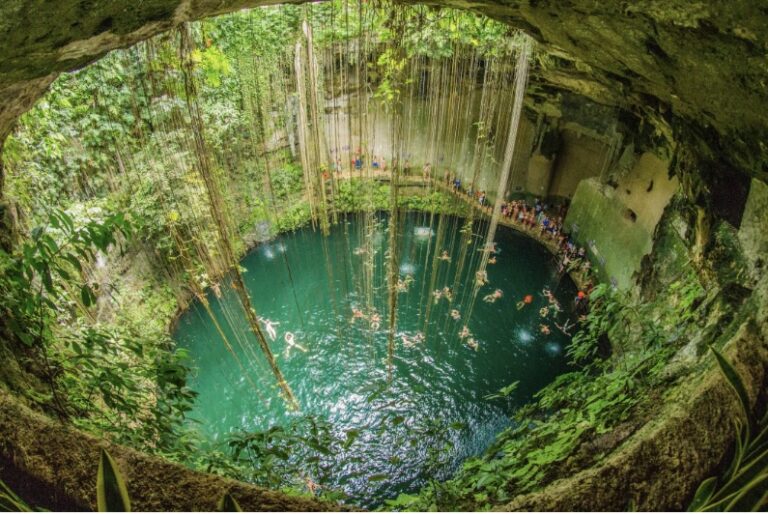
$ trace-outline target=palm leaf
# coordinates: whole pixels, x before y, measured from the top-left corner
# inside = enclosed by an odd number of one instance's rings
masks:
[[[217,510],[220,512],[242,512],[242,509],[239,504],[230,493],[226,493],[221,498],[218,503]]]
[[[97,480],[97,504],[99,512],[131,512],[131,506],[125,483],[115,462],[106,450],[102,449],[98,471]]]
[[[699,486],[695,494],[693,499],[688,508],[688,512],[697,512],[703,509],[714,494],[717,483],[717,477],[710,477],[702,482]]]
[[[739,490],[738,494],[730,502],[725,509],[728,511],[746,511],[755,509],[760,507],[760,503],[764,500],[765,494],[765,488],[768,483],[768,471],[763,470],[763,472]]]
[[[4,481],[0,480],[0,511],[7,512],[31,512],[34,510],[28,505],[17,495],[16,495]]]
[[[751,409],[751,403],[745,386],[740,375],[730,363],[722,355],[718,350],[711,346],[710,348],[714,355],[723,374],[737,395],[747,421],[747,435],[746,440],[749,440],[749,426],[752,420]]]

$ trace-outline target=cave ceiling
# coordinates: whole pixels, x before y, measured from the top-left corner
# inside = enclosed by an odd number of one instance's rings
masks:
[[[667,139],[672,132],[677,140],[689,138],[704,157],[763,180],[768,180],[768,122],[768,3],[750,1],[608,0],[551,0],[501,1],[429,0],[421,3],[473,9],[526,31],[537,40],[555,65],[539,71],[539,99],[556,98],[559,91],[579,94],[599,104],[617,107],[649,121],[647,130]],[[37,100],[59,73],[82,67],[113,49],[128,46],[184,22],[248,7],[276,3],[257,0],[145,0],[136,3],[123,0],[56,0],[3,0],[0,11],[0,142],[11,131],[14,121]]]

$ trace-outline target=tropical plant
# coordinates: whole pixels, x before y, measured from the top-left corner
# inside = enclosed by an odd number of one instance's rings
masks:
[[[688,511],[704,512],[721,511],[760,511],[768,507],[768,412],[759,420],[755,419],[747,391],[741,376],[729,361],[714,347],[710,347],[720,370],[738,399],[743,418],[734,420],[736,439],[733,457],[729,466],[722,475],[708,478],[701,483],[688,507]]]

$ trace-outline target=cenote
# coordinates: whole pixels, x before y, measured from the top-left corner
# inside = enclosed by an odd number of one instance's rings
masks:
[[[216,292],[209,290],[206,297],[217,324],[198,300],[180,318],[173,338],[190,352],[197,371],[189,386],[200,393],[191,416],[206,445],[230,452],[229,439],[256,433],[275,435],[275,445],[250,463],[262,467],[281,458],[280,437],[291,423],[325,435],[291,448],[292,459],[303,459],[306,476],[294,477],[298,488],[311,481],[328,490],[345,492],[350,502],[370,508],[399,493],[416,491],[431,479],[444,480],[467,458],[486,451],[498,433],[511,425],[510,415],[568,367],[564,349],[570,339],[554,326],[565,324],[575,288],[569,277],[558,274],[551,254],[535,240],[502,226],[496,236],[496,263],[488,266],[488,284],[480,288],[473,302],[476,269],[484,242],[485,222],[476,221],[469,236],[465,220],[453,216],[409,213],[400,221],[400,278],[408,289],[399,293],[394,357],[389,378],[386,255],[388,242],[387,215],[379,213],[366,225],[363,214],[345,216],[326,237],[309,226],[260,244],[242,259],[243,276],[255,310],[276,329],[270,345],[301,409],[291,412],[286,406],[242,314],[235,292],[224,280]],[[549,305],[542,291],[549,288],[561,302],[564,312],[541,310]],[[466,324],[478,346],[473,350],[459,333]],[[518,387],[508,396],[488,398],[518,380]],[[452,302],[443,297],[436,300],[433,290],[452,289]],[[378,330],[371,326],[371,313],[375,310],[381,318]],[[504,294],[494,302],[483,301],[498,288]],[[238,359],[229,352],[218,330],[222,330]],[[353,319],[353,309],[360,309],[364,318]],[[285,341],[288,332],[293,333],[293,348]],[[455,308],[462,317],[457,321],[450,314]],[[548,335],[540,331],[543,324],[552,328]],[[439,259],[446,251],[451,260]],[[531,303],[520,302],[529,294]]]

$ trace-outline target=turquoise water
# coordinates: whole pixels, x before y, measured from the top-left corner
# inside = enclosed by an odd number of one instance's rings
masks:
[[[319,454],[321,473],[311,476],[319,463],[307,464],[305,478],[351,496],[351,502],[370,507],[401,492],[415,492],[430,479],[447,479],[465,458],[482,453],[498,433],[511,424],[508,416],[567,368],[564,347],[570,340],[553,325],[563,323],[569,315],[551,311],[542,319],[540,309],[549,305],[541,290],[548,286],[567,310],[576,291],[570,279],[557,276],[552,257],[539,243],[501,226],[497,233],[497,262],[488,266],[488,282],[472,302],[473,285],[487,226],[476,221],[469,244],[461,244],[462,218],[412,213],[402,219],[400,243],[400,277],[410,276],[407,292],[398,293],[397,340],[389,382],[387,362],[386,216],[378,215],[379,225],[365,233],[362,215],[350,216],[335,226],[327,238],[309,227],[258,246],[242,260],[243,275],[257,314],[278,324],[271,348],[300,405],[300,413],[288,411],[247,327],[233,291],[222,284],[220,298],[209,290],[208,299],[215,316],[241,360],[242,368],[228,351],[205,310],[197,303],[183,314],[174,335],[179,345],[190,350],[197,371],[190,384],[200,394],[193,413],[199,431],[211,445],[221,445],[231,433],[263,430],[309,413],[330,423],[332,434],[347,441],[351,432],[358,436],[347,448],[337,445],[328,455]],[[517,380],[519,387],[505,399],[484,398]],[[478,345],[474,350],[458,334],[466,323]],[[453,304],[443,297],[435,302],[432,290],[452,287]],[[374,307],[381,316],[380,329],[372,329],[369,317]],[[482,299],[497,288],[504,294],[492,304]],[[306,349],[289,348],[284,334],[294,333],[294,342]],[[359,308],[369,320],[353,320],[353,308]],[[518,310],[517,305],[528,294],[533,302]],[[458,309],[462,320],[451,319],[450,309]],[[448,251],[450,262],[434,258]],[[466,254],[463,270],[457,269],[462,253]],[[550,326],[550,335],[541,333],[541,324]],[[420,343],[412,341],[419,332],[425,337]],[[361,253],[365,240],[372,252]],[[366,268],[372,280],[365,285]]]

